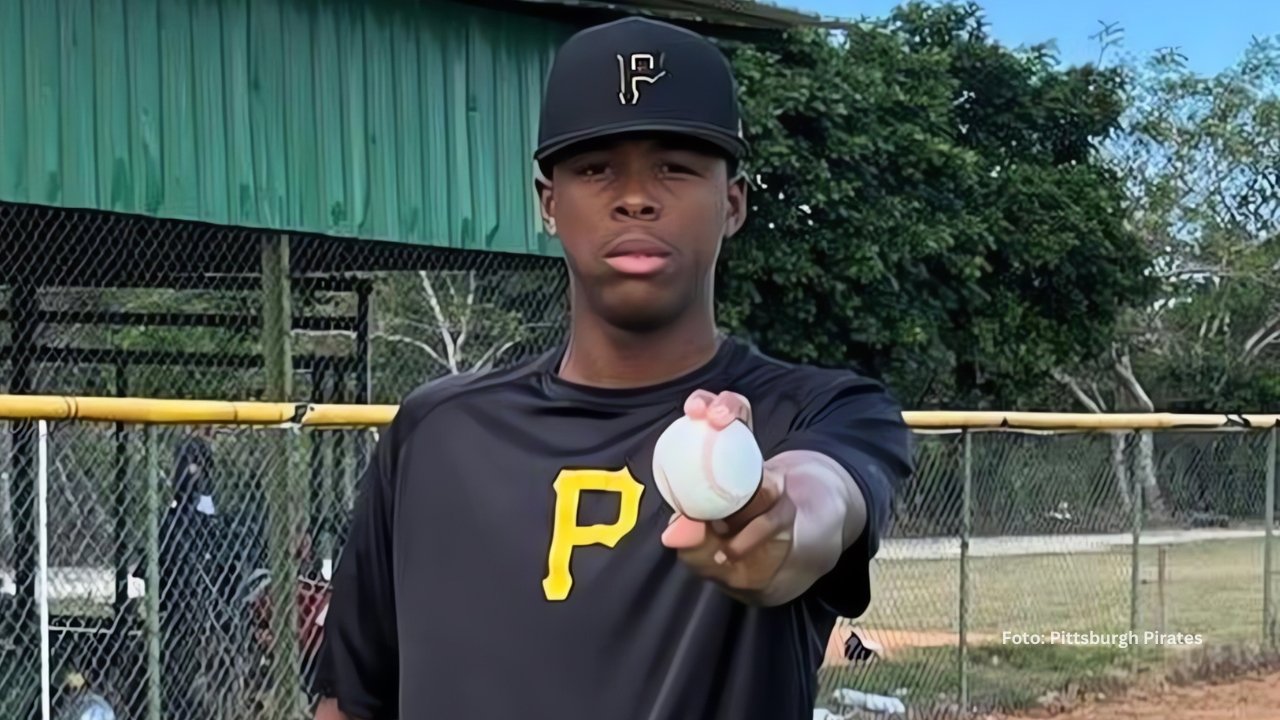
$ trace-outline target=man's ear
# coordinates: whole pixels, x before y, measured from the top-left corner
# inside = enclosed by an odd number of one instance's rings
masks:
[[[535,162],[534,171],[534,184],[538,199],[540,212],[545,231],[551,235],[555,235],[556,231],[554,200],[551,181],[544,175],[539,164]]]
[[[727,190],[727,196],[725,226],[725,238],[731,238],[740,230],[745,223],[747,214],[748,184],[744,174],[739,174],[735,177],[730,179]]]

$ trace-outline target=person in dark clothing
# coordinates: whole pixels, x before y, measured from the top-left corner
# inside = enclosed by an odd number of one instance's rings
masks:
[[[175,454],[175,465],[171,479],[172,500],[161,521],[159,543],[161,652],[162,656],[162,698],[166,717],[201,717],[198,687],[205,660],[203,649],[208,642],[211,623],[220,601],[215,591],[218,572],[215,566],[215,553],[220,542],[221,530],[214,496],[214,456],[209,442],[203,437],[189,437],[180,444]]]
[[[548,80],[535,162],[544,224],[562,241],[572,284],[569,339],[553,351],[509,368],[430,382],[405,398],[364,474],[350,534],[337,566],[314,687],[319,719],[613,720],[798,720],[812,718],[819,665],[838,616],[857,617],[870,603],[869,564],[889,523],[893,491],[913,470],[910,435],[899,406],[884,386],[857,373],[784,363],[718,331],[714,311],[714,272],[721,245],[742,227],[748,206],[742,163],[746,156],[734,79],[721,51],[693,32],[652,20],[628,19],[582,31],[560,48]],[[727,519],[704,523],[678,513],[658,492],[652,467],[655,441],[670,424],[685,415],[707,422],[717,432],[736,422],[751,428],[765,458],[760,490]]]

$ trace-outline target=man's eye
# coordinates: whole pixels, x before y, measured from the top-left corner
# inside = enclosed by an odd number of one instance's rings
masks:
[[[694,174],[693,170],[687,166],[679,163],[668,162],[662,164],[661,169],[664,174],[679,174],[681,175]]]
[[[591,177],[603,174],[607,168],[604,163],[592,163],[583,165],[578,168],[578,174],[585,177]]]

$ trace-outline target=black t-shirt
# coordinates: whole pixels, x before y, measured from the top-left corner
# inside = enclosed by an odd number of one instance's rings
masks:
[[[529,720],[799,720],[813,716],[817,672],[837,616],[857,617],[869,604],[869,565],[891,514],[891,492],[912,471],[911,440],[899,406],[879,384],[852,373],[785,364],[728,339],[711,362],[678,380],[640,389],[599,389],[569,383],[556,374],[562,351],[482,376],[453,376],[425,385],[407,398],[379,442],[361,489],[348,542],[337,567],[314,689],[361,720],[479,720],[518,717]],[[766,458],[788,449],[822,451],[848,469],[863,491],[870,513],[865,534],[807,594],[789,604],[770,608],[748,607],[694,574],[659,539],[673,512],[653,485],[650,456],[659,433],[682,414],[684,400],[696,389],[739,392],[751,402],[756,435]]]

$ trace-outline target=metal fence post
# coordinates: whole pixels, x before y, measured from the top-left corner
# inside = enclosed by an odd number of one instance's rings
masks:
[[[1277,470],[1277,446],[1280,435],[1280,424],[1272,427],[1269,433],[1267,455],[1264,521],[1263,576],[1263,639],[1274,648],[1277,644],[1277,622],[1273,591],[1273,580],[1275,573],[1273,551],[1275,517]]]
[[[146,564],[145,625],[147,656],[147,720],[159,720],[162,716],[160,610],[161,583],[159,558],[160,552],[160,519],[161,509],[159,445],[155,425],[145,425],[143,429],[147,470],[145,559]]]
[[[969,702],[967,647],[967,635],[969,600],[968,558],[972,528],[972,433],[966,428],[962,431],[963,447],[963,481],[960,538],[959,576],[958,658],[959,698],[961,713],[967,713]]]
[[[1144,496],[1141,479],[1131,466],[1130,474],[1132,517],[1131,582],[1130,617],[1129,628],[1131,632],[1136,634],[1139,628],[1140,612],[1140,559],[1141,537],[1143,518],[1143,500]],[[1141,443],[1141,430],[1134,434]]]

